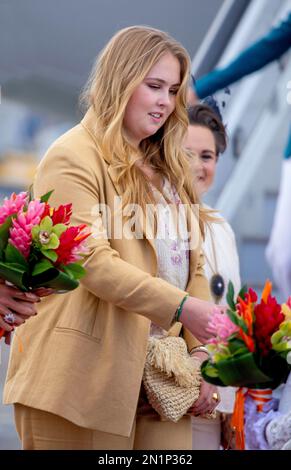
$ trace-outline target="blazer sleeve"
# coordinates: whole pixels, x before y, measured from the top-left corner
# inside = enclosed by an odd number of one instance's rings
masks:
[[[199,259],[198,263],[197,268],[193,282],[191,282],[188,289],[191,296],[200,298],[201,300],[211,301],[211,298],[208,281],[205,276],[203,267],[204,265],[204,257],[201,251],[200,253]],[[187,343],[188,351],[201,344],[201,343],[189,330],[182,326],[182,335]]]
[[[119,253],[113,249],[105,236],[98,237],[92,236],[88,240],[89,251],[84,264],[87,273],[81,282],[91,293],[100,298],[130,312],[141,314],[166,330],[170,328],[175,313],[186,292],[136,267],[120,258]],[[50,203],[55,206],[71,202],[73,210],[71,224],[87,224],[90,228],[98,226],[99,233],[106,232],[102,224],[101,217],[94,212],[94,208],[99,201],[99,189],[102,182],[97,180],[96,171],[88,165],[86,159],[81,159],[69,148],[59,145],[54,145],[48,152],[38,169],[34,184],[34,193],[37,198],[53,189]]]

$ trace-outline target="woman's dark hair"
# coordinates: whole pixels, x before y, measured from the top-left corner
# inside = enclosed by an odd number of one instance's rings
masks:
[[[203,104],[199,104],[188,108],[188,117],[190,125],[195,125],[205,127],[209,129],[212,133],[214,137],[215,141],[216,151],[217,156],[225,151],[227,144],[227,138],[226,129],[220,118],[217,115],[209,106]]]

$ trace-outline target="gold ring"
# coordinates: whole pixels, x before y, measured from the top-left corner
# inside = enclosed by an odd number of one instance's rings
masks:
[[[212,396],[212,399],[215,401],[219,401],[219,398],[218,393],[214,392]]]

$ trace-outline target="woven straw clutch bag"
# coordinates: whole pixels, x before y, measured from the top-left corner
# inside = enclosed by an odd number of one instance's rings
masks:
[[[152,407],[158,412],[162,419],[176,422],[183,416],[184,416],[199,396],[201,379],[200,370],[200,362],[190,357],[188,353],[186,344],[183,338],[171,336],[165,337],[149,337],[147,354],[143,377],[143,381],[148,400]]]

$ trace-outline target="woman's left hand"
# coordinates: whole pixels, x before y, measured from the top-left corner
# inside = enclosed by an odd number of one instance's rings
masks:
[[[217,387],[209,383],[202,379],[200,389],[200,393],[198,398],[189,410],[189,412],[194,416],[203,415],[212,412],[219,403],[220,399]],[[192,357],[200,360],[201,364],[209,356],[203,352],[200,351],[193,354]]]
[[[204,415],[213,411],[220,401],[220,397],[219,396],[217,387],[209,383],[202,379],[200,388],[200,392],[199,397],[193,405],[189,411],[194,416]]]

